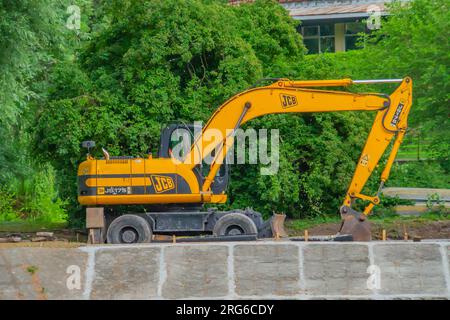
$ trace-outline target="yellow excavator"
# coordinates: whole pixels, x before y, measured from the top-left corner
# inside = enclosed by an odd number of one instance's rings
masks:
[[[229,181],[229,166],[226,162],[227,152],[233,148],[236,130],[245,123],[255,118],[270,114],[357,111],[375,111],[376,115],[340,210],[342,225],[337,235],[348,235],[355,241],[371,241],[370,227],[367,217],[380,201],[379,195],[388,176],[407,128],[407,119],[412,103],[412,79],[407,77],[403,79],[366,80],[341,79],[337,80],[294,81],[287,79],[270,79],[270,85],[253,87],[232,97],[218,108],[203,128],[184,124],[172,124],[162,129],[158,156],[153,157],[150,153],[147,157],[111,156],[103,149],[104,158],[94,159],[89,150],[96,145],[94,141],[86,141],[81,144],[88,149],[87,160],[81,163],[78,170],[78,202],[86,207],[86,222],[92,242],[125,243],[151,242],[160,236],[189,235],[205,236],[209,240],[262,238],[276,236],[286,236],[283,227],[284,216],[277,215],[265,222],[261,214],[251,209],[223,211],[212,208],[203,210],[204,204],[219,204],[227,201],[226,189]],[[316,88],[337,87],[378,83],[399,83],[397,89],[390,95],[374,93],[355,93],[325,90]],[[362,195],[362,190],[393,138],[394,142],[382,173],[380,186],[376,196]],[[173,156],[172,149],[176,141],[173,133],[178,130],[186,130],[194,139],[186,153],[181,156]],[[362,212],[356,211],[352,206],[357,199],[369,203]],[[124,212],[122,208],[129,205],[139,205],[139,212]],[[211,139],[208,129],[220,134],[221,139]],[[206,156],[210,160],[205,164]]]

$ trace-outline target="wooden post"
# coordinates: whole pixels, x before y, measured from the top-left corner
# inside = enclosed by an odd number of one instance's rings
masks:
[[[308,230],[305,230],[304,233],[304,241],[307,242],[308,242],[309,235]]]
[[[88,239],[88,243],[91,244],[95,244],[96,242],[94,234],[94,230],[93,228],[89,228],[91,229],[87,229],[89,230]]]
[[[386,231],[384,228],[382,231],[382,241],[386,241]]]

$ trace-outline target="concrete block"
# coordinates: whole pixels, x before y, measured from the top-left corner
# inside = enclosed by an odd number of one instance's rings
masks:
[[[162,287],[162,294],[163,298],[171,299],[203,297],[222,297],[228,295],[228,247],[219,245],[200,246],[176,245],[164,248],[165,281]]]
[[[442,259],[438,244],[410,244],[376,244],[374,247],[375,265],[379,266],[381,273],[381,287],[378,293],[391,295],[402,294],[421,294],[442,295],[446,294],[446,285],[442,265]]]
[[[279,244],[281,245],[236,245],[234,248],[234,263],[235,289],[237,294],[243,296],[267,295],[286,296],[293,295],[299,293],[299,247],[294,245]]]
[[[43,300],[52,299],[82,299],[84,287],[84,275],[86,268],[87,258],[87,254],[78,250],[58,248],[37,248],[14,248],[0,249],[0,300],[9,299],[39,299]],[[79,288],[73,287],[69,288],[67,285],[68,278],[74,275],[68,268],[71,266],[75,266],[80,277]]]
[[[362,295],[371,294],[371,290],[367,289],[367,280],[369,276],[367,269],[369,265],[368,248],[366,245],[352,244],[313,244],[311,243],[303,247],[303,272],[305,279],[305,294],[310,295]]]
[[[91,299],[149,299],[156,298],[159,279],[159,263],[161,248],[144,248],[138,246],[134,248],[123,248],[99,249],[95,255],[95,277],[92,284]]]

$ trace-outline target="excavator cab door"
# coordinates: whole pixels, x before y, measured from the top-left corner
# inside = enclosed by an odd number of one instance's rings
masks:
[[[190,150],[196,134],[200,133],[202,128],[191,124],[178,124],[171,124],[165,127],[161,130],[160,143],[158,156],[161,158],[170,158],[174,157],[181,161],[183,156]],[[212,194],[222,194],[227,188],[229,181],[229,165],[226,164],[226,158],[224,163],[220,168],[217,173],[211,186]],[[203,179],[208,175],[210,166],[209,164],[203,163],[201,167],[196,167],[195,172],[201,186]]]
[[[227,157],[225,157],[222,164],[218,170],[210,187],[213,194],[221,194],[225,192],[228,186],[230,178],[229,179],[230,171],[229,164],[227,164]],[[211,163],[204,161],[203,160],[201,168],[201,174],[203,180],[209,175],[211,167]],[[215,154],[215,149],[209,156],[210,159],[214,158]]]
[[[228,185],[229,181],[229,166],[226,162],[225,158],[225,163],[221,166],[216,175],[214,179],[214,181],[211,185],[211,189],[214,195],[215,194],[222,194],[226,189]]]

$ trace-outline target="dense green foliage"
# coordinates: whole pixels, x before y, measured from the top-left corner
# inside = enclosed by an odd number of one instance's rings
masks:
[[[0,122],[0,221],[16,219],[20,217],[49,221],[66,219],[66,214],[54,184],[54,171],[48,164],[35,162],[29,148],[31,138],[28,131],[29,125],[34,119],[33,104],[41,100],[45,94],[45,79],[50,72],[56,60],[64,54],[64,44],[63,14],[66,4],[62,1],[30,1],[18,0],[11,1],[5,0],[0,2],[0,103],[2,110]]]
[[[111,154],[143,154],[149,147],[156,152],[161,125],[177,119],[186,122],[206,120],[219,105],[232,95],[247,88],[260,78],[283,76],[301,77],[305,49],[294,23],[280,6],[268,1],[260,1],[253,5],[230,7],[213,2],[191,1],[148,1],[128,3],[121,1],[119,6],[114,2],[103,9],[111,18],[92,36],[92,40],[80,54],[78,70],[73,64],[57,69],[64,81],[56,79],[55,98],[48,103],[38,119],[35,136],[39,142],[35,144],[41,157],[52,160],[53,165],[65,176],[67,182],[75,180],[76,165],[81,160],[80,141],[90,138],[108,149]],[[304,116],[272,116],[252,122],[250,126],[281,129],[282,140],[280,170],[276,176],[260,176],[258,166],[240,166],[233,168],[232,185],[230,189],[230,207],[252,206],[267,213],[276,210],[296,215],[318,213],[331,205],[336,207],[350,177],[352,163],[359,155],[345,150],[359,150],[363,142],[357,137],[369,128],[361,115],[348,113]],[[336,185],[336,180],[343,180],[342,184]]]
[[[404,186],[420,188],[428,188],[431,186],[434,188],[449,188],[449,178],[448,171],[446,172],[444,168],[444,164],[436,161],[421,161],[417,162],[411,162],[399,165],[399,163],[393,167],[393,173],[389,182],[389,186]]]
[[[301,79],[352,78],[379,78],[412,76],[415,82],[415,99],[411,120],[412,126],[423,125],[433,140],[435,158],[448,159],[448,36],[448,1],[415,0],[410,6],[392,8],[393,16],[383,23],[382,29],[365,40],[366,49],[338,54],[307,55],[294,21],[276,1],[262,0],[239,6],[227,6],[224,1],[204,0],[149,0],[76,1],[82,8],[82,30],[64,29],[66,1],[2,1],[1,7],[0,37],[3,50],[0,54],[1,85],[0,102],[5,109],[0,128],[0,220],[12,219],[19,216],[55,220],[65,219],[63,207],[69,212],[72,222],[77,220],[76,186],[76,168],[85,155],[79,144],[84,140],[94,140],[113,155],[144,155],[149,150],[156,153],[161,127],[173,121],[189,122],[208,119],[214,110],[227,99],[265,77],[285,77]],[[349,112],[305,115],[272,115],[249,122],[246,127],[280,129],[280,169],[277,175],[261,176],[258,165],[233,165],[228,207],[252,207],[266,214],[277,211],[296,217],[307,217],[325,213],[335,213],[345,192],[373,115]],[[391,177],[394,184],[409,186],[447,187],[448,169],[436,163],[424,167],[429,174],[419,175],[413,165],[394,167]],[[390,92],[394,86],[388,86],[351,89]],[[376,176],[368,185],[368,190],[376,190]],[[437,175],[435,181],[426,178]]]
[[[450,1],[446,0],[416,0],[403,7],[398,1],[393,3],[390,10],[393,14],[382,26],[369,41],[366,56],[370,62],[369,70],[375,74],[387,77],[411,76],[414,81],[414,108],[410,117],[412,127],[423,127],[426,136],[431,137],[430,150],[438,159],[449,159],[450,153],[450,126],[449,109],[450,87],[450,45],[449,41],[450,17],[449,11]]]

